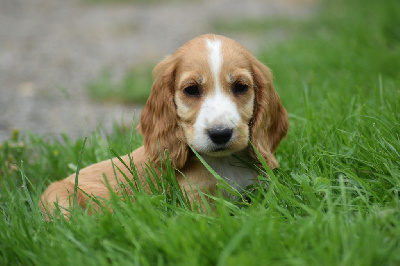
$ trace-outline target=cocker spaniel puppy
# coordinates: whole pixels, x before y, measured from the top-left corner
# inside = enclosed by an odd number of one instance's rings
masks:
[[[150,160],[156,167],[160,162],[160,152],[168,151],[172,166],[176,168],[176,177],[181,188],[191,194],[189,187],[197,187],[210,193],[215,193],[217,181],[214,177],[191,151],[190,146],[223,178],[230,184],[239,190],[244,188],[256,179],[256,173],[248,168],[237,166],[238,157],[248,161],[257,161],[257,156],[249,142],[250,140],[271,168],[279,166],[273,154],[287,133],[289,123],[287,114],[273,85],[271,71],[234,40],[221,36],[209,34],[195,38],[184,45],[157,65],[154,70],[154,81],[151,94],[141,114],[139,128],[144,140],[143,146],[120,158],[130,166],[130,155],[133,160],[139,176],[145,175],[145,166]],[[127,183],[125,176],[133,176],[120,160],[115,159],[101,162],[80,170],[76,203],[85,208],[90,195],[107,199],[110,193],[108,186],[117,191],[122,188],[119,183]],[[74,192],[75,173],[65,179],[51,184],[44,192],[39,203],[46,218],[46,213],[53,214],[57,202],[64,215],[68,217],[68,210],[71,206]],[[199,195],[192,195],[193,200]],[[118,167],[121,171],[114,171]]]

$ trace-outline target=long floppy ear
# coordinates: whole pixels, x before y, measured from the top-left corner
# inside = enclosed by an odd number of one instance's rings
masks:
[[[282,104],[278,95],[274,88],[272,80],[272,74],[269,68],[267,67],[255,58],[253,58],[253,63],[252,68],[255,81],[256,90],[255,101],[255,108],[253,118],[251,122],[251,140],[262,156],[267,162],[271,169],[278,167],[279,165],[273,154],[279,145],[281,140],[287,135],[289,124],[288,116],[286,111]],[[253,155],[257,158],[255,154]]]
[[[143,136],[144,140],[144,147],[148,157],[153,162],[160,163],[160,151],[163,156],[165,150],[169,150],[169,155],[173,166],[179,169],[183,167],[186,162],[188,154],[188,148],[186,144],[183,129],[179,126],[174,99],[174,84],[177,61],[172,54],[155,67],[153,73],[154,81],[151,92],[147,102],[142,111],[139,129]]]

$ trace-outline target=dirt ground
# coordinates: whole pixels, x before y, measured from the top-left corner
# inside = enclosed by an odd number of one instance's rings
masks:
[[[312,0],[256,0],[250,1],[236,0],[168,1],[160,1],[151,4],[137,3],[100,4],[84,0],[55,1],[51,0],[0,0],[0,142],[9,138],[14,128],[50,136],[59,136],[63,131],[73,138],[84,137],[100,124],[109,131],[114,121],[130,124],[134,115],[140,113],[141,106],[127,106],[94,102],[86,95],[85,88],[89,82],[97,78],[105,68],[109,68],[116,80],[122,77],[128,68],[145,63],[159,61],[187,41],[201,34],[212,32],[211,23],[216,20],[230,20],[234,21],[244,18],[253,18],[273,16],[309,16],[315,8]],[[244,34],[227,34],[255,53],[280,36],[255,36]]]

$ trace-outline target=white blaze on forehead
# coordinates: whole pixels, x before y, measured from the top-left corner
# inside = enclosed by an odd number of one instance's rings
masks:
[[[207,47],[209,50],[209,61],[210,67],[214,76],[216,86],[219,90],[219,74],[222,63],[221,44],[221,40],[217,39],[211,40],[207,39]]]

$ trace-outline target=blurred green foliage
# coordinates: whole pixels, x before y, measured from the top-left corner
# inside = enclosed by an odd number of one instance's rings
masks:
[[[110,70],[104,70],[101,74],[99,78],[88,84],[87,89],[90,96],[94,99],[100,101],[127,103],[145,103],[150,93],[152,84],[152,73],[153,65],[140,65],[129,70],[122,79],[121,81],[114,83],[112,77]]]

